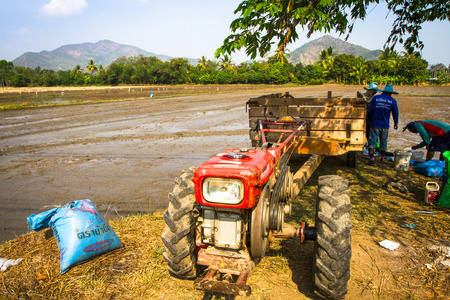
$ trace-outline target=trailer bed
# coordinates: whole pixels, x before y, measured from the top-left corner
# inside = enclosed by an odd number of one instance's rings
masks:
[[[301,137],[295,152],[302,154],[331,155],[340,155],[348,152],[357,151],[362,151],[365,143],[366,102],[361,98],[332,98],[330,91],[327,98],[296,98],[288,93],[282,93],[267,95],[251,99],[246,103],[249,110],[249,124],[250,128],[249,133],[253,148],[261,145],[261,134],[257,129],[259,120],[265,120],[276,121],[285,116],[293,116],[297,122],[306,121],[310,121],[310,127],[308,132],[308,136]],[[269,133],[265,136],[268,142],[274,142],[280,139],[280,134],[276,133]]]

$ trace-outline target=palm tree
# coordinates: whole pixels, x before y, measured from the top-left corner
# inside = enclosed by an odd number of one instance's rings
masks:
[[[408,48],[406,52],[402,51],[404,52],[401,53],[404,58],[411,58],[415,57],[417,58],[421,57],[420,53],[416,51],[415,52],[413,48]]]
[[[389,47],[385,47],[381,52],[379,61],[380,61],[381,72],[385,74],[386,75],[390,75],[394,74],[398,67],[400,62],[400,57],[397,51],[393,50],[392,51]]]
[[[207,58],[204,56],[203,56],[199,59],[198,60],[198,67],[200,70],[201,71],[206,71],[207,69]]]
[[[324,60],[329,57],[335,57],[337,54],[337,52],[335,52],[332,46],[330,46],[326,49],[323,49],[319,56],[319,58],[321,61]]]
[[[333,47],[329,46],[327,49],[323,49],[319,56],[319,62],[322,66],[324,70],[323,75],[324,73],[323,77],[325,77],[330,73],[333,66],[334,61],[334,57],[338,54],[334,51]]]
[[[81,68],[81,66],[80,65],[76,65],[73,71],[73,72],[75,75],[80,74],[82,73]]]
[[[93,73],[98,71],[98,67],[96,66],[94,61],[91,59],[85,69],[92,75]]]
[[[391,49],[388,47],[386,47],[380,52],[379,57],[381,60],[388,61],[391,55]]]
[[[223,58],[220,61],[220,70],[225,71],[223,70],[227,71],[234,70],[232,64],[232,58],[225,54]]]
[[[285,49],[285,51],[280,53],[277,53],[276,56],[277,61],[284,65],[288,63],[289,62],[288,59],[290,56],[290,54],[286,52],[290,52],[289,51],[288,49]]]
[[[356,58],[356,62],[354,66],[353,64],[351,75],[354,75],[358,80],[358,84],[361,84],[363,78],[364,79],[367,75],[368,67],[364,58],[360,56]]]

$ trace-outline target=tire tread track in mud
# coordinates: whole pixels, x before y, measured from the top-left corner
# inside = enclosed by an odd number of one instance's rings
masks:
[[[137,136],[124,136],[102,137],[91,139],[82,139],[77,141],[71,140],[65,142],[49,143],[48,144],[13,146],[9,147],[6,149],[0,149],[0,155],[8,153],[21,152],[27,152],[36,151],[47,148],[52,147],[59,147],[63,146],[81,144],[83,145],[91,143],[102,143],[112,141],[132,141],[138,138],[141,140],[155,140],[173,138],[173,139],[182,138],[192,137],[211,136],[215,136],[220,133],[213,131],[209,131],[207,132],[182,133],[166,134],[149,134]],[[229,136],[242,134],[243,135],[249,133],[245,130],[234,130],[230,131],[221,131],[220,134]]]

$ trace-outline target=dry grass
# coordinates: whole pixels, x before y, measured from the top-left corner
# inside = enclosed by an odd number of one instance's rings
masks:
[[[0,249],[0,256],[11,258],[24,258],[21,264],[9,268],[7,272],[1,273],[0,298],[25,299],[134,299],[164,298],[171,293],[175,295],[183,293],[183,287],[191,288],[191,284],[170,277],[167,272],[165,263],[162,258],[163,246],[160,237],[163,227],[162,212],[152,214],[131,216],[110,222],[116,233],[123,243],[125,247],[96,258],[84,264],[76,266],[61,276],[59,269],[59,251],[50,229],[39,232],[32,232],[21,236],[2,245]]]
[[[424,299],[428,298],[443,299],[450,297],[450,273],[448,268],[437,261],[445,258],[445,253],[433,250],[434,246],[443,247],[450,247],[450,214],[448,209],[425,204],[424,199],[426,181],[433,181],[439,182],[439,178],[432,178],[419,174],[411,168],[405,172],[395,170],[393,163],[378,164],[374,167],[366,165],[363,158],[356,169],[341,167],[345,162],[343,157],[330,157],[314,175],[335,174],[348,179],[351,187],[353,235],[361,237],[357,242],[360,249],[355,249],[356,243],[353,243],[353,252],[366,252],[372,264],[370,269],[374,271],[374,276],[368,276],[371,272],[358,272],[353,269],[357,264],[362,270],[362,263],[354,258],[352,272],[351,284],[361,289],[361,295],[369,294],[376,299]],[[383,251],[373,251],[378,247],[377,243],[385,239],[399,243],[401,247],[397,252]],[[404,193],[385,185],[393,180],[402,182],[411,192]],[[404,224],[416,224],[416,229],[404,228]],[[310,185],[306,188],[313,194],[316,188]],[[436,214],[415,213],[418,211],[428,211]],[[370,294],[363,292],[371,286]]]

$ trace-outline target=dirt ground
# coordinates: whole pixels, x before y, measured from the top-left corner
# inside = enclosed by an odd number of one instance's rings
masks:
[[[0,241],[5,241],[27,231],[26,218],[33,213],[38,213],[54,205],[63,205],[73,200],[90,198],[101,211],[111,217],[117,214],[126,214],[166,209],[167,195],[173,184],[173,178],[178,176],[183,168],[199,165],[210,157],[227,148],[249,146],[245,103],[250,97],[273,92],[268,91],[250,93],[207,95],[159,99],[155,90],[156,97],[152,99],[94,104],[0,111]]]
[[[249,98],[266,94],[288,91],[296,97],[326,97],[328,91],[333,91],[333,96],[354,97],[361,86],[326,85],[322,86],[288,87],[246,92],[153,99],[29,109],[0,111],[0,237],[0,243],[27,232],[26,218],[31,214],[39,213],[55,205],[63,205],[73,200],[89,198],[107,218],[134,213],[144,213],[165,209],[168,202],[167,195],[173,186],[173,179],[179,175],[182,169],[199,165],[213,155],[229,148],[249,147],[248,124],[245,103]],[[401,94],[394,97],[399,101],[400,122],[398,131],[391,130],[389,150],[403,149],[420,142],[420,136],[409,133],[402,133],[400,129],[410,121],[420,119],[434,119],[450,123],[450,87],[408,87],[394,87]],[[354,275],[377,278],[363,287],[355,283],[350,284],[349,299],[361,298],[372,299],[370,290],[382,287],[388,270],[404,267],[404,260],[400,259],[404,252],[388,253],[385,249],[374,246],[374,241],[366,236],[353,235],[353,260],[359,261],[359,268],[351,267]],[[268,281],[286,285],[293,293],[285,294],[287,289],[281,290],[279,298],[307,299],[310,281],[303,282],[301,278],[294,278],[286,284],[281,276]],[[312,249],[308,246],[297,255],[311,256]],[[262,299],[265,287],[260,287],[259,291]],[[255,271],[254,277],[265,276]],[[290,266],[293,270],[303,266]],[[417,95],[433,95],[428,97]]]

